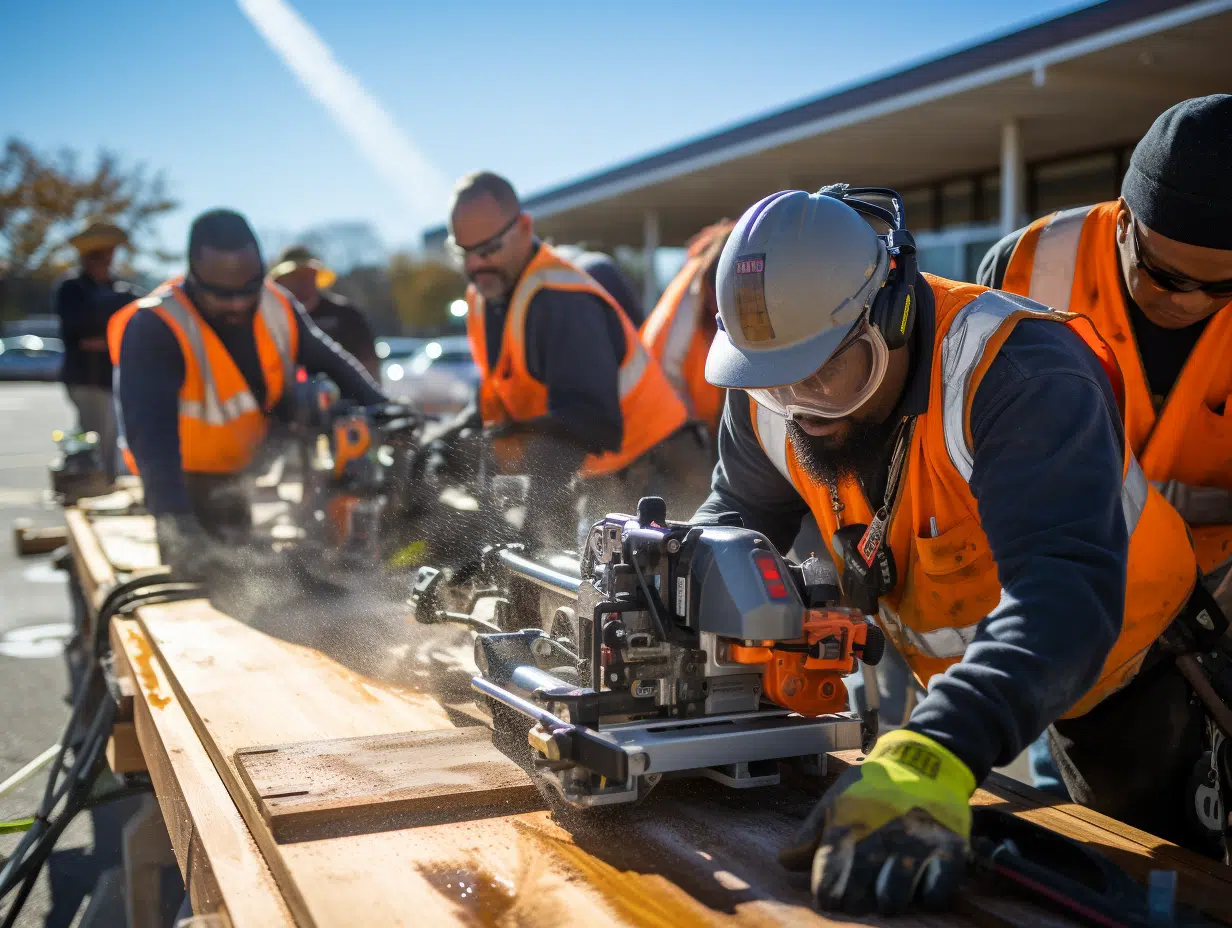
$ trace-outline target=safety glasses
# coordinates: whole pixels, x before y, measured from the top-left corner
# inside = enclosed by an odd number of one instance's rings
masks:
[[[464,261],[467,257],[476,257],[482,259],[490,257],[498,252],[504,247],[506,236],[516,225],[522,214],[518,213],[501,229],[486,240],[471,246],[461,246],[451,235],[446,241],[446,246],[450,253],[460,262]]]
[[[1143,270],[1159,288],[1167,292],[1180,293],[1191,293],[1199,291],[1213,297],[1232,296],[1232,279],[1217,281],[1200,281],[1156,267],[1147,260],[1141,247],[1137,220],[1130,216],[1131,240],[1134,264]]]
[[[785,419],[803,415],[829,419],[838,419],[849,415],[865,403],[882,383],[888,364],[888,347],[877,329],[864,320],[854,329],[852,334],[818,370],[803,380],[787,386],[751,389],[746,392],[760,405]]]
[[[263,284],[263,274],[244,286],[237,288],[219,287],[202,281],[191,272],[187,275],[189,281],[195,290],[220,300],[252,299],[260,294]]]

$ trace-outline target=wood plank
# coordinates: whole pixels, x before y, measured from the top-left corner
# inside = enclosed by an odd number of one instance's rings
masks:
[[[134,681],[134,724],[185,884],[190,887],[196,913],[225,912],[234,928],[289,928],[294,924],[275,882],[242,819],[152,653],[147,639],[135,621],[116,619],[110,630],[118,674]]]
[[[202,602],[143,607],[138,614],[172,686],[209,751],[301,925],[387,924],[391,925],[516,923],[547,926],[584,919],[593,924],[835,925],[883,923],[878,920],[822,916],[810,910],[807,880],[779,869],[773,858],[816,799],[800,790],[762,790],[754,796],[702,780],[663,784],[644,805],[606,816],[576,816],[557,821],[544,812],[493,816],[469,821],[383,829],[279,844],[234,764],[236,751],[253,744],[443,728],[448,723],[430,699],[360,678],[314,651],[275,640],[221,615]],[[1014,924],[1014,919],[974,904],[977,918],[955,914],[919,916],[891,922],[906,928]],[[1002,913],[1038,910],[998,895]],[[489,901],[485,910],[462,885]]]
[[[395,817],[407,825],[480,815],[486,811],[541,807],[541,797],[524,770],[493,745],[487,728],[474,727],[247,748],[236,752],[237,769],[277,841],[303,840],[327,825],[361,827],[377,816],[387,828]]]
[[[88,519],[80,509],[72,507],[65,509],[65,515],[69,545],[73,555],[76,572],[86,603],[90,624],[108,590],[116,584],[116,575]],[[87,633],[92,630],[87,626]]]
[[[105,755],[110,769],[117,774],[145,772],[147,768],[137,735],[134,723],[130,721],[116,721],[105,747]]]
[[[146,515],[131,516],[97,515],[90,518],[92,528],[109,563],[116,572],[133,573],[144,570],[151,570],[162,565],[156,538],[154,517]]]

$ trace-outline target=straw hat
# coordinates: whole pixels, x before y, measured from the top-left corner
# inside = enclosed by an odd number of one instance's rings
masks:
[[[81,255],[129,244],[128,236],[123,230],[114,224],[105,220],[94,219],[86,221],[80,231],[68,239],[69,242]]]
[[[316,271],[316,284],[319,289],[328,289],[337,279],[337,274],[324,265],[308,247],[300,245],[293,245],[283,250],[269,273],[270,280],[276,280],[302,267],[310,267]]]

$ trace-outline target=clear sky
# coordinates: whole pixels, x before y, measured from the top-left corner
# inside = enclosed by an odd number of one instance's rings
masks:
[[[182,207],[160,229],[165,247],[182,251],[188,221],[203,209],[222,204],[243,210],[257,229],[295,231],[328,220],[370,220],[391,248],[416,243],[423,227],[440,222],[448,183],[467,170],[483,167],[503,172],[527,194],[699,134],[1074,8],[1073,1],[885,0],[875,3],[816,0],[614,0],[610,2],[351,0],[0,0],[0,138],[15,134],[40,147],[108,148],[164,171]],[[257,24],[271,25],[314,76],[316,97],[262,32]],[[335,69],[317,67],[330,56],[286,24],[290,7],[331,51]]]

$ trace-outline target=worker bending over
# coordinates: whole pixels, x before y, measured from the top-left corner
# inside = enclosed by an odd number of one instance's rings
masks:
[[[1125,380],[1124,412],[1126,436],[1146,475],[1188,523],[1208,588],[1216,591],[1232,563],[1232,414],[1232,265],[1232,95],[1215,95],[1183,101],[1161,115],[1135,149],[1118,200],[1051,214],[999,241],[981,262],[978,281],[1089,317],[1112,348]],[[1116,770],[1083,763],[1083,754],[1109,754],[1126,725],[1133,725],[1153,749],[1135,762],[1152,770],[1149,781],[1185,782],[1207,749],[1205,716],[1170,661],[1151,679],[1083,718],[1058,724],[1050,736],[1066,743],[1057,754],[1061,778],[1073,798],[1120,819],[1131,815],[1133,806],[1149,800],[1138,792],[1142,777],[1126,778]],[[1048,761],[1045,739],[1031,747],[1036,786],[1047,787],[1056,774]],[[1226,614],[1232,598],[1226,587],[1218,598]],[[1078,756],[1077,767],[1059,758]]]
[[[243,539],[250,527],[250,502],[235,480],[253,460],[263,440],[271,417],[287,418],[297,366],[330,376],[344,396],[365,405],[384,402],[384,397],[360,364],[312,324],[303,310],[285,290],[267,282],[259,246],[246,220],[236,212],[216,209],[195,218],[189,234],[187,275],[167,281],[149,296],[128,305],[111,320],[108,331],[109,352],[116,367],[122,448],[130,467],[142,477],[146,507],[156,518],[165,563],[206,576],[213,570],[244,567],[245,557],[236,547],[211,538]]]
[[[577,474],[588,499],[584,519],[658,488],[666,468],[656,460],[661,448],[685,424],[686,412],[656,361],[648,355],[623,309],[595,280],[534,236],[533,223],[508,180],[486,171],[465,176],[456,186],[450,216],[450,242],[469,279],[467,328],[472,352],[481,375],[477,414],[494,438],[492,448],[506,471],[533,474],[542,495],[527,509],[549,519],[558,528],[558,538],[574,543],[578,522],[567,493],[561,492]]]
[[[1189,601],[1197,570],[1184,523],[1144,478],[1119,426],[1120,379],[1111,352],[1086,319],[1057,313],[1026,299],[917,273],[912,237],[901,228],[901,200],[891,191],[850,191],[841,185],[815,194],[791,191],[764,198],[741,217],[723,251],[718,268],[719,330],[707,361],[707,379],[728,389],[712,492],[697,519],[732,510],[784,551],[810,509],[843,576],[844,593],[879,622],[928,691],[903,729],[884,735],[862,766],[848,771],[830,788],[781,859],[788,867],[812,871],[816,900],[827,909],[898,911],[914,899],[937,904],[951,894],[960,878],[970,830],[969,797],[994,766],[1008,764],[1054,719],[1086,713],[1133,678],[1151,645]],[[1157,805],[1178,812],[1181,797],[1155,793]],[[1101,762],[1124,769],[1129,760],[1123,749]]]

